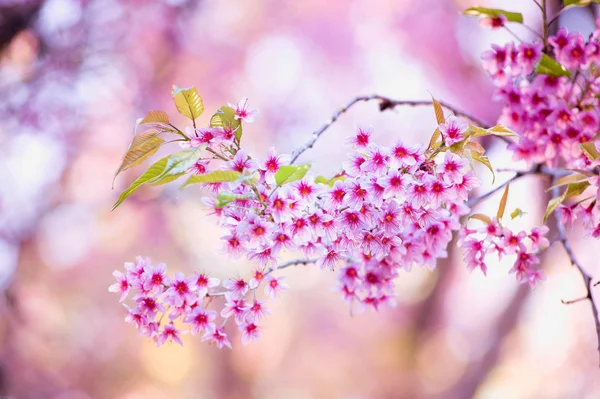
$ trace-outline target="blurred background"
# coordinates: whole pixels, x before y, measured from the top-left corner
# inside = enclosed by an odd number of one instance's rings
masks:
[[[112,191],[111,180],[132,137],[133,122],[151,109],[163,109],[182,125],[170,97],[171,85],[196,86],[207,108],[201,124],[220,106],[246,96],[261,115],[243,131],[246,148],[262,157],[271,145],[286,153],[303,143],[335,110],[357,95],[376,93],[398,99],[442,99],[491,124],[499,114],[501,105],[490,101],[494,89],[480,66],[479,56],[490,44],[513,40],[506,31],[491,32],[457,12],[475,3],[468,0],[229,1],[209,0],[0,0],[0,323],[0,398],[269,398],[600,398],[597,343],[588,302],[565,306],[559,302],[585,293],[581,278],[558,246],[547,251],[542,264],[549,279],[533,291],[507,274],[511,262],[494,263],[487,277],[466,271],[457,250],[433,272],[417,268],[398,279],[398,307],[351,316],[339,293],[331,291],[336,275],[309,266],[285,270],[291,289],[274,302],[260,341],[244,347],[233,333],[234,350],[219,350],[186,335],[183,348],[172,344],[157,348],[123,320],[126,312],[107,288],[113,281],[112,272],[139,254],[167,263],[172,271],[206,270],[219,277],[248,276],[250,264],[231,261],[219,252],[219,231],[200,205],[198,190],[180,191],[177,183],[139,191],[114,212],[109,211],[120,191],[143,171],[143,165],[120,175]],[[346,115],[304,157],[320,175],[335,174],[347,151],[339,144],[359,126],[373,126],[377,142],[387,145],[398,139],[414,144],[426,141],[436,125],[432,109],[399,109],[382,113],[371,103],[358,105]],[[513,226],[529,227],[540,222],[545,198],[543,182],[532,177],[512,186],[508,210],[518,206],[529,213]],[[592,275],[600,276],[596,255],[600,247],[577,230],[571,232],[576,250]],[[541,17],[532,1],[480,1],[480,5],[522,12],[531,28],[539,29]],[[569,10],[558,23],[587,33],[594,29],[594,8]],[[486,141],[495,166],[518,168],[503,147]],[[494,214],[499,199],[493,197],[479,210]],[[477,170],[487,189],[492,178],[486,170]],[[529,41],[532,33],[514,28],[516,34]],[[548,0],[555,14],[560,3]]]

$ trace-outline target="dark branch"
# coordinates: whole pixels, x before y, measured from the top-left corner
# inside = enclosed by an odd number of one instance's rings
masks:
[[[578,270],[584,281],[586,292],[583,297],[570,301],[562,301],[563,303],[570,304],[579,302],[585,300],[589,300],[592,310],[596,331],[599,355],[600,357],[600,324],[598,307],[592,295],[592,278],[583,267],[577,258],[568,240],[565,228],[561,222],[558,213],[554,213],[556,225],[559,235],[559,239],[569,258],[572,265],[577,267]],[[558,188],[553,188],[553,196],[558,197]]]
[[[303,146],[293,151],[291,158],[292,165],[302,153],[313,147],[318,138],[343,114],[356,104],[361,102],[378,101],[380,111],[384,111],[388,109],[392,109],[399,106],[429,106],[433,105],[433,101],[420,101],[398,100],[391,99],[380,95],[372,95],[368,96],[360,96],[355,98],[334,113],[330,119],[320,128],[313,133],[311,139],[306,142]],[[480,127],[489,127],[488,125],[472,116],[458,110],[445,102],[438,101],[441,106],[449,110],[458,116],[464,117]]]

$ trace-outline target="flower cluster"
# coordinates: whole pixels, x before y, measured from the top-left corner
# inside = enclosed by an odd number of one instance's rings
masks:
[[[529,283],[532,287],[545,278],[541,270],[533,268],[540,262],[537,253],[549,246],[549,242],[545,236],[549,230],[547,226],[534,227],[529,232],[523,231],[516,233],[510,229],[501,225],[495,217],[483,227],[476,229],[470,229],[465,226],[460,229],[458,244],[464,251],[464,259],[469,270],[478,268],[485,274],[487,273],[486,256],[495,252],[500,260],[504,256],[515,256],[515,262],[509,272],[514,273],[518,282],[523,283]]]
[[[246,344],[260,337],[260,322],[270,311],[265,305],[266,301],[257,299],[257,291],[264,285],[264,294],[272,299],[287,288],[282,277],[274,277],[258,271],[249,282],[242,279],[230,279],[223,282],[218,292],[219,280],[204,273],[197,273],[187,276],[182,273],[175,273],[173,277],[166,276],[166,264],[152,265],[151,260],[138,257],[135,263],[125,262],[125,273],[116,270],[113,274],[117,281],[109,287],[109,291],[121,294],[120,302],[124,302],[131,292],[134,306],[123,305],[129,310],[125,320],[135,325],[141,334],[154,340],[158,346],[169,340],[182,345],[181,336],[189,331],[193,335],[202,334],[202,340],[214,343],[219,348],[232,346],[224,329],[227,322],[232,319],[240,331],[242,343]],[[208,309],[215,298],[224,298],[220,312]],[[176,326],[176,322],[182,323],[188,330],[179,330]],[[219,314],[223,321],[218,325],[216,321]],[[252,292],[253,299],[246,298]]]
[[[589,166],[590,161],[581,150],[580,144],[592,140],[600,129],[600,118],[597,112],[599,106],[600,82],[597,71],[600,61],[600,30],[596,30],[587,42],[579,32],[568,33],[565,28],[560,28],[557,34],[548,38],[549,47],[543,56],[543,43],[522,43],[518,46],[511,42],[503,46],[492,45],[492,50],[485,52],[482,56],[484,68],[490,73],[497,88],[495,98],[503,103],[503,113],[500,121],[520,134],[520,139],[508,147],[513,151],[515,160],[524,160],[530,164],[539,163],[555,167],[562,161],[564,167],[581,169]],[[556,76],[541,74],[533,74],[537,64],[539,69],[549,65],[559,69],[562,76]]]
[[[469,168],[466,160],[451,153],[431,159],[423,149],[406,147],[400,143],[388,148],[372,143],[368,131],[361,130],[350,140],[353,148],[339,175],[323,183],[316,183],[314,177],[308,176],[287,185],[274,184],[275,175],[288,158],[271,151],[265,162],[258,162],[239,150],[231,161],[224,163],[222,167],[248,175],[258,173],[259,177],[255,183],[223,182],[209,185],[219,193],[228,192],[233,200],[221,208],[218,194],[205,200],[219,217],[219,224],[228,232],[224,237],[226,252],[235,257],[242,255],[266,268],[275,266],[281,251],[300,252],[306,257],[315,257],[318,267],[333,269],[348,262],[340,277],[341,288],[346,298],[377,309],[380,303],[392,303],[394,294],[393,280],[400,268],[409,270],[413,264],[434,268],[438,259],[447,255],[446,248],[452,237],[452,231],[459,228],[459,218],[468,212],[465,202],[470,191],[479,184]],[[451,140],[458,140],[463,125],[451,118],[440,130]]]

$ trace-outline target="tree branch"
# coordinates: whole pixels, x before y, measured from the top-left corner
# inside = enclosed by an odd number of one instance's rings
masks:
[[[316,263],[317,259],[297,259],[291,261],[285,262],[273,268],[273,267],[267,269],[264,273],[265,276],[271,273],[276,270],[283,269],[293,266],[300,265],[306,265]],[[215,297],[224,296],[228,293],[225,291],[221,292],[207,293],[205,297]]]
[[[599,358],[599,367],[600,365],[600,324],[598,307],[592,295],[592,278],[585,270],[575,255],[569,241],[568,242],[566,231],[564,225],[561,223],[559,215],[555,212],[554,214],[556,222],[556,226],[559,234],[559,239],[569,258],[572,265],[576,266],[584,281],[586,288],[586,292],[584,297],[569,301],[561,301],[565,304],[573,304],[587,299],[590,302],[595,325],[598,344]],[[558,196],[558,188],[552,189],[554,198]]]
[[[293,151],[290,164],[293,164],[302,153],[313,147],[318,138],[343,114],[356,104],[360,102],[378,101],[380,111],[384,111],[388,109],[392,109],[398,106],[409,106],[413,107],[420,106],[431,106],[434,102],[423,100],[418,101],[404,100],[396,100],[380,95],[371,95],[369,96],[360,96],[355,98],[334,113],[330,119],[320,128],[313,132],[311,139],[306,142],[303,146]],[[470,115],[460,111],[445,102],[438,101],[440,105],[457,115],[468,119],[472,122],[481,127],[489,127],[486,123]]]
[[[542,173],[541,170],[542,166],[538,164],[534,164],[531,169],[523,171],[516,171],[514,175],[509,179],[502,184],[494,188],[488,192],[478,197],[473,198],[467,201],[467,206],[471,208],[476,205],[483,201],[502,189],[509,184],[523,176]]]

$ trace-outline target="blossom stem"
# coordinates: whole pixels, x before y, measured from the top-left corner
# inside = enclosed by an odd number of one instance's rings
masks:
[[[228,161],[230,160],[220,154],[209,147],[207,147],[206,150],[214,155],[218,158],[224,161]]]
[[[298,259],[286,262],[285,262],[279,265],[275,268],[270,268],[265,271],[265,275],[269,274],[275,270],[283,269],[291,266],[312,264],[316,263],[317,259]]]
[[[379,101],[380,112],[400,106],[409,106],[413,107],[420,106],[429,106],[433,105],[433,101],[421,100],[414,101],[410,100],[395,100],[384,96],[376,95],[360,96],[353,99],[347,104],[336,111],[329,120],[317,130],[313,132],[312,137],[301,147],[293,151],[290,164],[294,163],[302,153],[313,147],[317,140],[325,131],[329,129],[334,122],[343,114],[356,104],[362,102]],[[458,116],[468,119],[481,127],[488,128],[491,126],[472,116],[458,110],[452,106],[442,101],[438,101],[441,106],[449,110]]]
[[[473,198],[467,202],[467,206],[471,208],[476,205],[488,198],[505,187],[509,184],[523,176],[531,174],[539,173],[540,165],[534,165],[530,170],[522,171],[516,171],[515,175],[514,175],[509,179],[500,185],[491,190],[484,194],[478,197]]]
[[[569,301],[561,301],[566,304],[571,304],[585,300],[589,300],[591,305],[595,325],[598,344],[599,358],[599,367],[600,365],[600,324],[598,307],[592,295],[591,289],[594,285],[592,283],[592,278],[586,271],[575,255],[575,254],[568,240],[565,228],[560,220],[560,216],[555,212],[554,214],[557,228],[559,235],[559,239],[569,258],[572,265],[577,267],[578,270],[584,281],[586,288],[586,293],[584,297]],[[557,188],[553,188],[553,196],[557,197],[559,193]]]
[[[549,24],[547,18],[547,4],[546,0],[540,0],[542,1],[541,6],[542,16],[543,34],[543,38],[544,52],[545,54],[547,48],[548,34]]]

